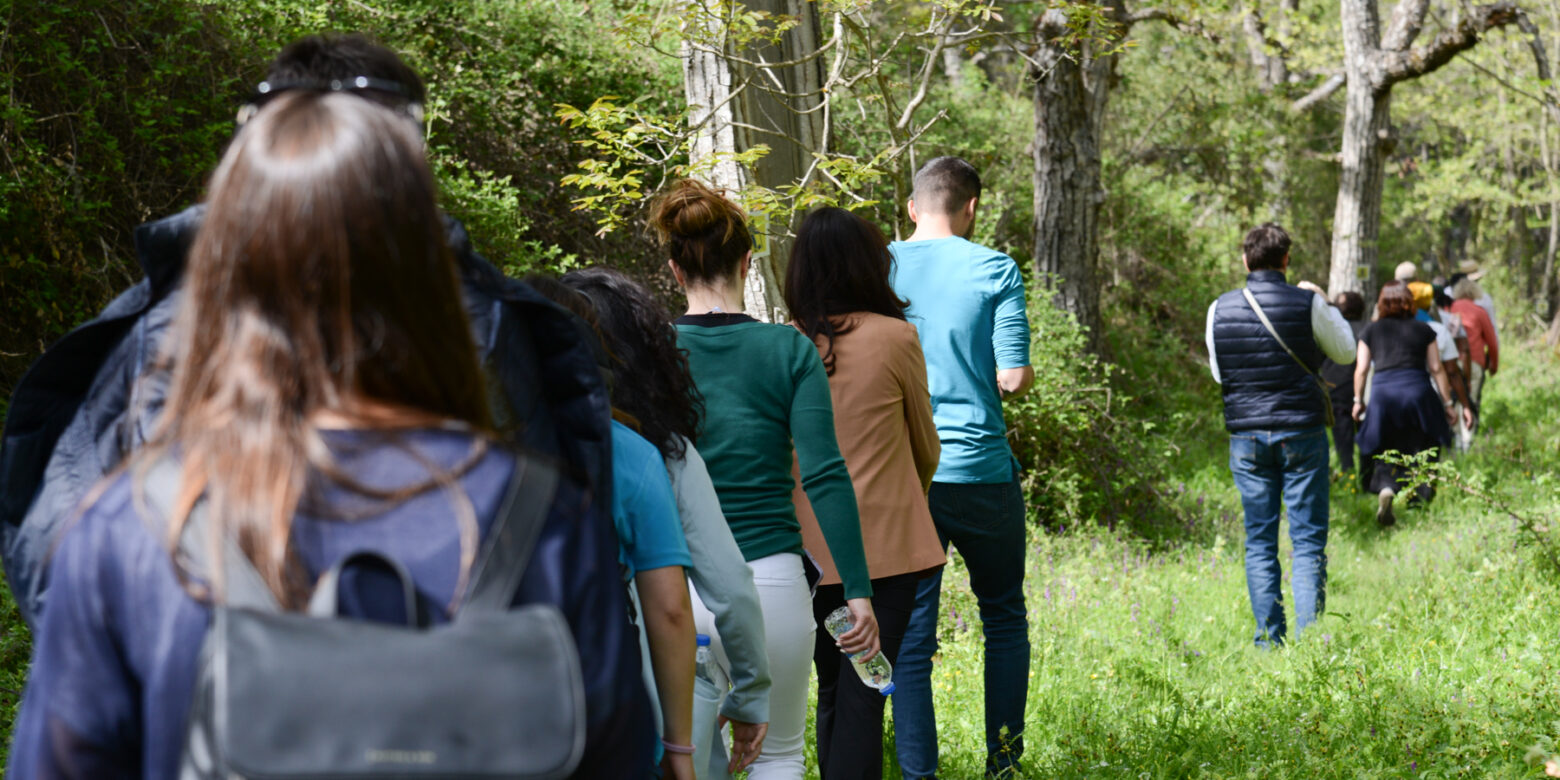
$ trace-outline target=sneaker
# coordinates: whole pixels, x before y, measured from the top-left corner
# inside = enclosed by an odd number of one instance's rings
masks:
[[[1378,497],[1378,508],[1376,514],[1376,521],[1380,527],[1388,527],[1395,524],[1395,518],[1392,507],[1392,503],[1395,496],[1395,490],[1389,487],[1381,490]]]

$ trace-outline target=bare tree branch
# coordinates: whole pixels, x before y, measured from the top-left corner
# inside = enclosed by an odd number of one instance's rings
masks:
[[[1183,33],[1194,34],[1214,42],[1221,42],[1220,36],[1194,21],[1189,21],[1169,10],[1156,8],[1149,8],[1135,11],[1120,16],[1118,22],[1121,26],[1123,35],[1139,22],[1160,21],[1165,22]]]
[[[1306,95],[1290,104],[1291,113],[1302,113],[1324,101],[1346,84],[1346,75],[1342,72],[1333,74],[1321,84]]]
[[[1443,32],[1428,44],[1405,51],[1384,50],[1377,53],[1377,68],[1376,89],[1383,89],[1401,81],[1412,79],[1433,72],[1448,63],[1460,53],[1474,47],[1483,33],[1491,29],[1513,23],[1518,19],[1519,11],[1514,2],[1504,0],[1497,3],[1475,7],[1453,28]],[[1422,0],[1404,0],[1404,2],[1419,2]]]

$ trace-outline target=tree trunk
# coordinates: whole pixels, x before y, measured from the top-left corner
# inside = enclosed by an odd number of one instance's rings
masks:
[[[1342,142],[1340,184],[1334,215],[1329,294],[1366,290],[1375,268],[1385,161],[1382,144],[1390,134],[1390,89],[1379,89],[1371,72],[1380,42],[1379,19],[1375,0],[1342,0],[1341,6],[1345,48],[1346,104]]]
[[[791,64],[757,67],[733,62],[728,53],[719,53],[684,44],[685,87],[694,125],[699,126],[690,155],[696,170],[707,160],[711,162],[704,176],[711,184],[738,193],[748,183],[774,191],[803,182],[816,153],[827,150],[820,112],[812,111],[822,99],[822,64],[816,59],[794,63],[819,48],[818,18],[813,4],[802,0],[748,0],[746,8],[800,20],[775,44],[764,44],[740,52],[741,61]],[[789,251],[790,222],[755,213],[751,223],[759,243],[743,290],[746,313],[767,322],[784,322],[789,316],[784,307],[781,287]],[[721,4],[716,0],[693,0],[688,12],[712,25],[721,24]],[[770,148],[747,172],[731,156],[763,144]],[[706,30],[698,39],[706,41],[726,40],[719,30]]]
[[[1070,313],[1087,329],[1091,349],[1097,348],[1099,331],[1098,230],[1099,211],[1105,196],[1101,180],[1098,130],[1107,98],[1112,57],[1094,58],[1066,50],[1058,38],[1066,32],[1066,18],[1059,10],[1046,11],[1041,20],[1041,40],[1032,74],[1034,82],[1035,137],[1033,145],[1034,169],[1034,265],[1036,273],[1055,288],[1054,304]]]
[[[1372,288],[1377,255],[1385,161],[1384,148],[1389,142],[1390,91],[1376,94],[1366,89],[1355,89],[1353,74],[1349,77],[1342,146],[1342,167],[1334,219],[1329,294],[1334,295],[1343,291],[1360,291]]]
[[[1329,292],[1370,290],[1376,266],[1385,158],[1396,144],[1390,133],[1390,98],[1393,85],[1431,73],[1476,44],[1484,31],[1516,21],[1520,12],[1510,0],[1477,7],[1425,46],[1410,48],[1421,28],[1430,0],[1398,0],[1388,29],[1383,37],[1375,0],[1342,0],[1340,16],[1345,46],[1346,106],[1342,148],[1342,167],[1334,220]]]

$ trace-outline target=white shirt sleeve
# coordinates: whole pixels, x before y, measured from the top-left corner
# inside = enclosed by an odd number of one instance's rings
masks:
[[[1440,356],[1443,363],[1457,361],[1459,354],[1454,340],[1446,327],[1436,322],[1430,322],[1429,324],[1435,333]]]
[[[1323,296],[1313,294],[1311,313],[1311,324],[1314,338],[1325,354],[1337,364],[1346,364],[1354,362],[1356,351],[1356,341],[1352,330],[1337,308],[1327,303]]]
[[[1223,384],[1219,369],[1215,350],[1214,331],[1214,318],[1217,299],[1209,307],[1207,312],[1205,334],[1205,341],[1208,354],[1209,364],[1213,379],[1216,383]]]

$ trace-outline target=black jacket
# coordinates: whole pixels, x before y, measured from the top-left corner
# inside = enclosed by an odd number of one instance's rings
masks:
[[[1216,303],[1213,327],[1215,350],[1221,381],[1227,430],[1294,429],[1325,425],[1326,398],[1311,375],[1272,337],[1239,289],[1223,294]],[[1304,361],[1312,373],[1320,369],[1325,356],[1313,335],[1311,315],[1314,293],[1287,284],[1281,271],[1262,270],[1249,273],[1247,285],[1287,346]]]
[[[553,456],[594,495],[588,510],[574,513],[570,523],[548,522],[530,568],[545,568],[555,586],[550,598],[568,618],[581,656],[589,720],[586,757],[578,777],[632,776],[647,767],[654,737],[648,697],[643,684],[637,630],[630,622],[618,566],[618,539],[610,516],[611,460],[610,401],[590,333],[580,321],[520,282],[508,278],[473,250],[463,226],[447,218],[447,238],[457,262],[465,305],[489,381],[497,424],[518,446]],[[137,228],[134,247],[146,277],[112,301],[95,319],[73,330],[36,360],[12,393],[0,446],[0,547],[9,584],[22,614],[33,625],[45,603],[47,559],[55,539],[88,492],[148,437],[166,386],[145,371],[177,306],[185,257],[205,210],[198,206]]]

